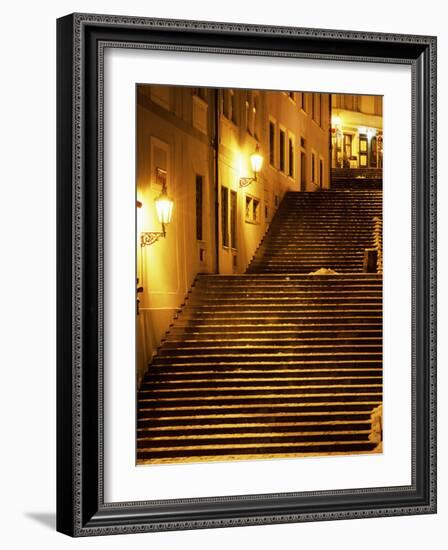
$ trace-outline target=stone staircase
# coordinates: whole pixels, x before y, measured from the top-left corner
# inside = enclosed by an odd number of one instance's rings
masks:
[[[365,453],[374,451],[377,443],[370,441],[372,411],[382,403],[382,279],[380,274],[362,273],[363,248],[371,243],[371,216],[381,214],[381,192],[359,190],[287,194],[247,273],[238,275],[199,275],[186,301],[150,366],[138,394],[137,463],[179,462]],[[331,268],[340,274],[309,275],[311,271],[323,267]]]
[[[309,273],[322,268],[332,269],[340,273],[363,273],[364,250],[375,246],[374,231],[375,219],[382,216],[382,190],[364,189],[342,189],[309,193],[293,192],[287,193],[278,210],[265,237],[261,243],[248,269],[248,273]]]

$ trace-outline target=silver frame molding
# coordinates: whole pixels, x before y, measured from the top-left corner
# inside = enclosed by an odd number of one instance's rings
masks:
[[[57,529],[70,537],[173,530],[436,513],[436,37],[267,26],[85,14],[73,14],[57,20],[58,142],[57,189],[58,225],[58,286]],[[412,292],[412,482],[411,486],[272,494],[240,495],[225,497],[110,503],[104,501],[103,467],[103,145],[104,49],[109,47],[284,57],[406,64],[412,67]]]

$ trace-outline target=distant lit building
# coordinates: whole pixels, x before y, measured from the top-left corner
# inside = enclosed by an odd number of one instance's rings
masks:
[[[383,154],[382,96],[369,96],[333,94],[331,98],[332,151],[331,168],[358,169],[377,169],[382,168]]]

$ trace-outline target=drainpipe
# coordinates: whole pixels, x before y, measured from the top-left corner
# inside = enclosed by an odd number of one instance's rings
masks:
[[[215,117],[214,122],[214,135],[213,139],[214,159],[215,206],[215,243],[216,265],[216,273],[219,274],[219,197],[219,139],[219,92],[220,92],[219,88],[214,88],[214,113]]]
[[[329,129],[329,166],[328,170],[329,170],[328,176],[329,180],[329,189],[331,189],[331,185],[332,183],[331,178],[333,159],[332,133],[332,96],[330,92],[329,97],[329,122],[330,120]]]

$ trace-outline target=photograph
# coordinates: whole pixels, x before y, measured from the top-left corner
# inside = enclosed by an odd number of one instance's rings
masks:
[[[183,19],[75,13],[57,19],[57,227],[58,288],[57,321],[57,530],[73,537],[433,514],[437,511],[436,456],[436,36],[385,32]]]
[[[136,91],[136,148],[136,241],[135,254],[136,286],[136,465],[143,466],[196,462],[272,459],[383,453],[383,97],[379,95],[337,94],[327,90],[286,91],[255,89],[195,87],[137,83]]]

